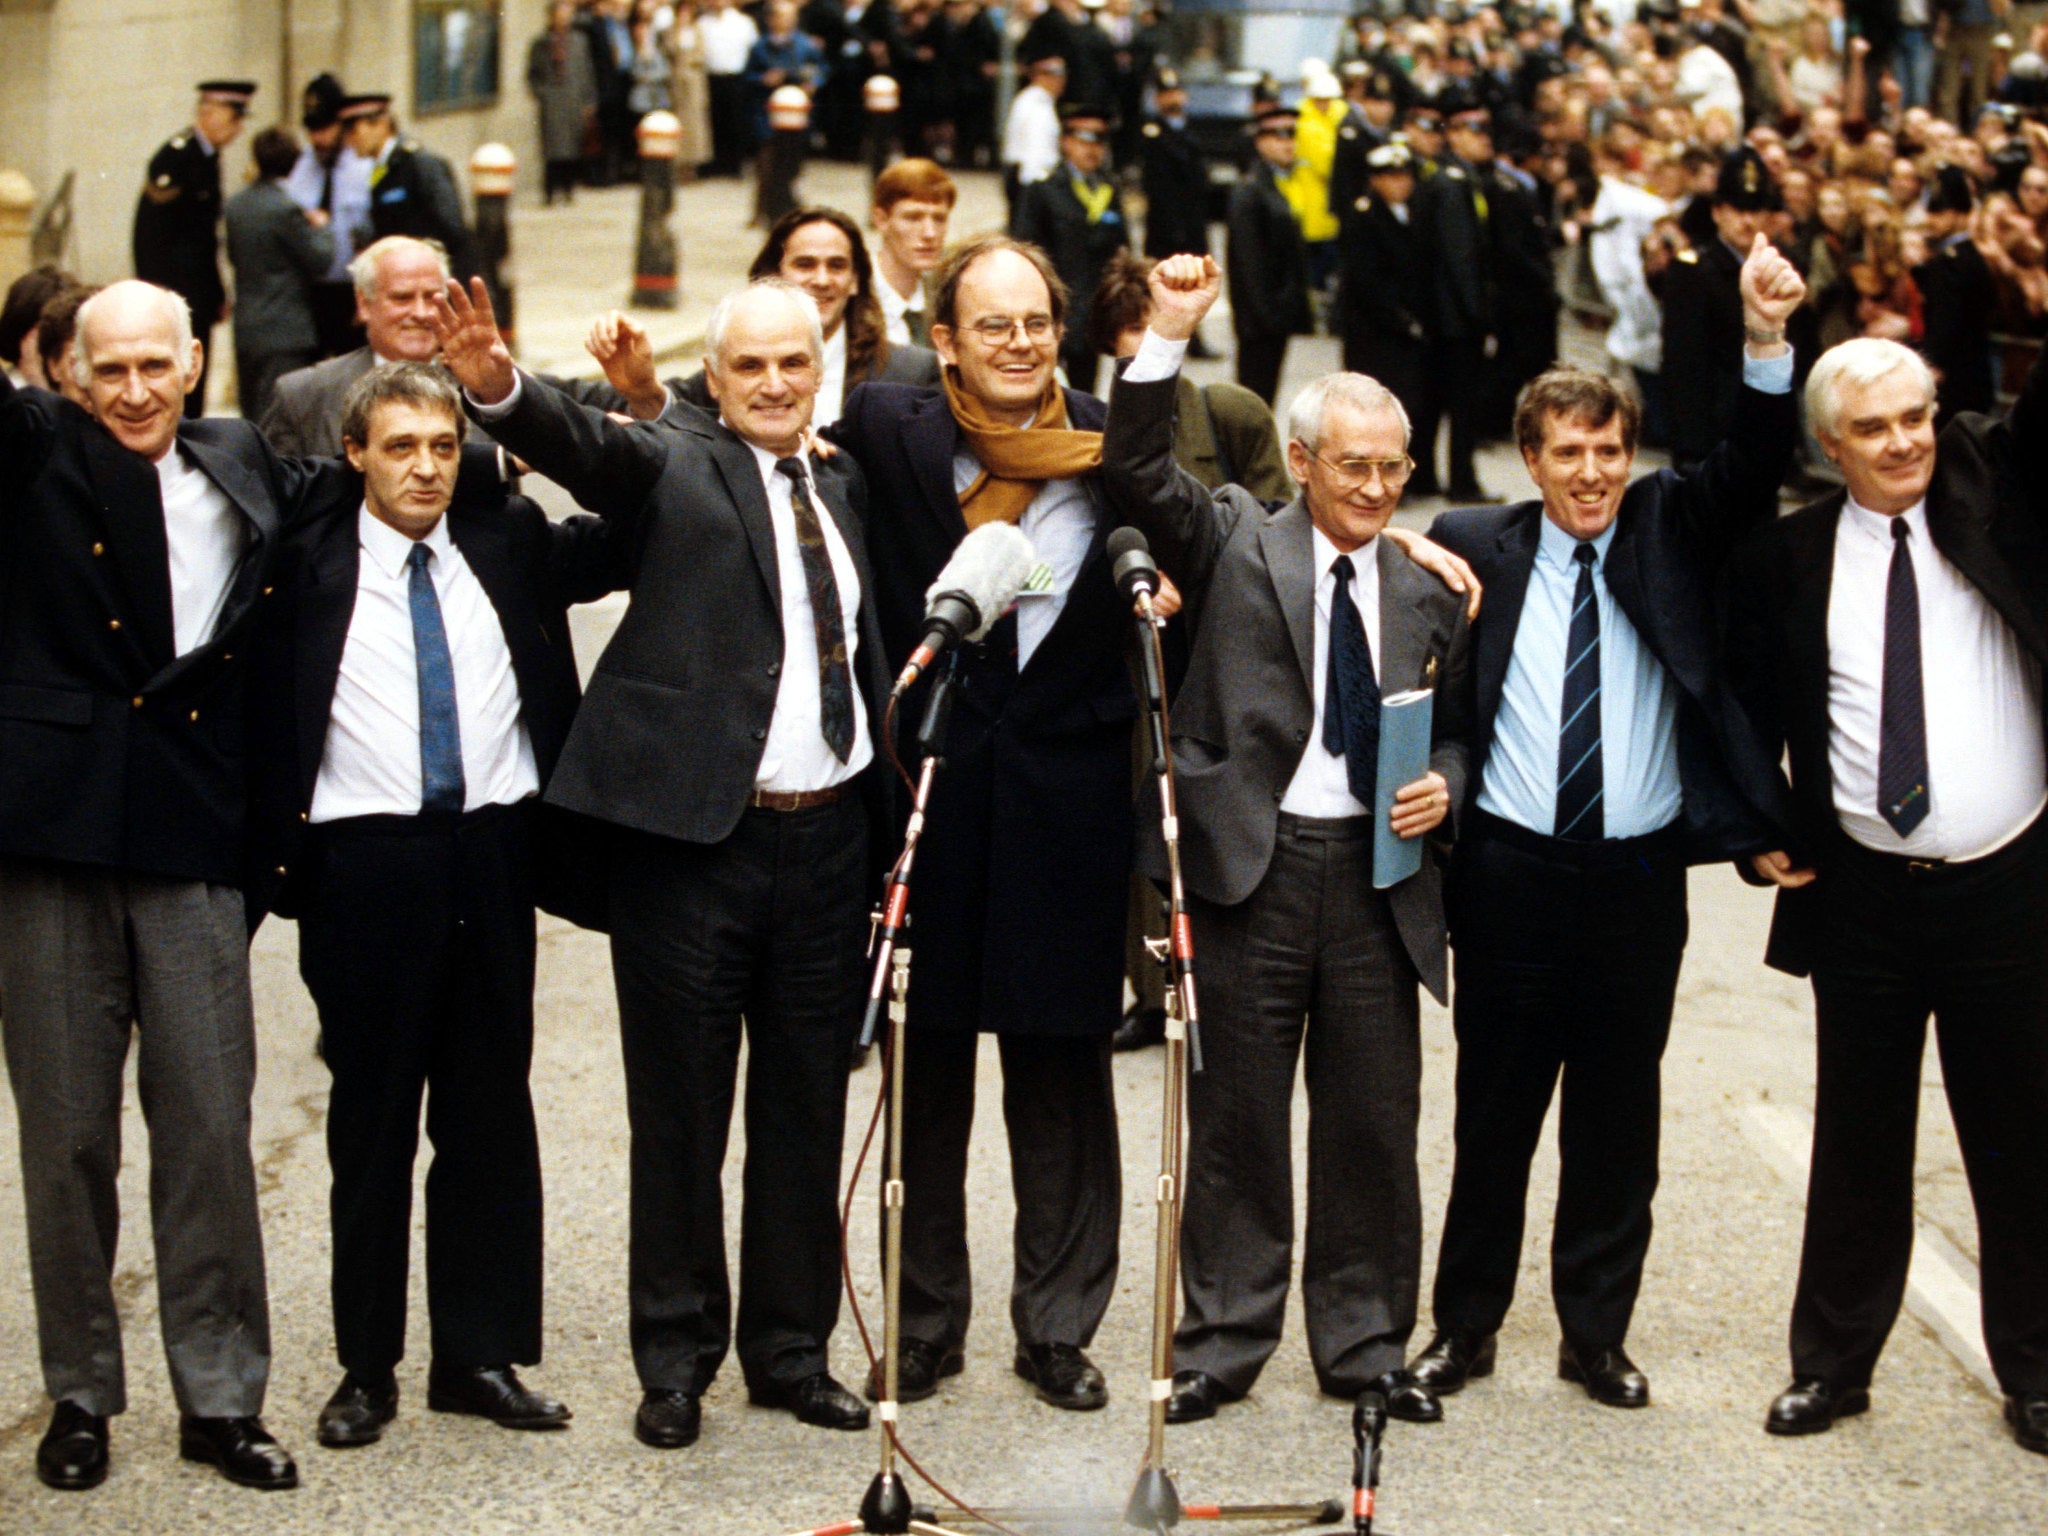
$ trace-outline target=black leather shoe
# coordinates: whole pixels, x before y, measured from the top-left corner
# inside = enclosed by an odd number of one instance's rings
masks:
[[[1647,1407],[1650,1403],[1650,1388],[1646,1377],[1634,1364],[1621,1347],[1586,1348],[1576,1347],[1569,1341],[1560,1341],[1558,1372],[1560,1379],[1581,1385],[1589,1397],[1605,1406],[1629,1409]]]
[[[671,1389],[652,1389],[645,1392],[635,1417],[634,1429],[636,1438],[649,1447],[666,1450],[686,1447],[698,1441],[701,1425],[701,1403],[697,1394]]]
[[[2034,1453],[2048,1455],[2048,1392],[2031,1392],[2008,1397],[2005,1404],[2005,1418],[2013,1430],[2015,1441],[2023,1448]]]
[[[787,1384],[772,1382],[749,1388],[749,1400],[757,1406],[787,1409],[803,1424],[837,1430],[858,1431],[869,1426],[869,1411],[855,1396],[826,1372],[819,1372],[797,1382]]]
[[[368,1384],[350,1372],[323,1408],[318,1419],[317,1440],[324,1447],[334,1449],[354,1448],[372,1444],[380,1439],[384,1428],[395,1416],[398,1400],[398,1388],[395,1380]]]
[[[1798,1377],[1773,1402],[1768,1412],[1765,1427],[1768,1433],[1781,1436],[1797,1436],[1824,1432],[1832,1428],[1836,1420],[1861,1414],[1869,1409],[1869,1392],[1863,1388],[1837,1390],[1820,1377]]]
[[[906,1404],[922,1401],[935,1395],[941,1380],[961,1373],[964,1369],[964,1356],[960,1350],[946,1350],[920,1339],[905,1337],[899,1345],[898,1390],[897,1402]],[[871,1373],[864,1392],[868,1400],[878,1402],[883,1398],[879,1365]]]
[[[109,1430],[107,1417],[93,1414],[71,1400],[56,1402],[49,1424],[36,1452],[36,1471],[40,1480],[51,1489],[73,1491],[94,1488],[105,1480],[109,1466]]]
[[[1135,1007],[1126,1013],[1111,1037],[1112,1051],[1125,1052],[1147,1048],[1164,1043],[1166,1015],[1164,1007]]]
[[[1369,1384],[1366,1390],[1380,1394],[1385,1401],[1388,1417],[1401,1421],[1420,1424],[1437,1423],[1443,1419],[1443,1409],[1435,1393],[1416,1379],[1413,1373],[1404,1369],[1384,1373]]]
[[[1103,1408],[1109,1399],[1103,1375],[1079,1347],[1068,1344],[1019,1345],[1013,1364],[1016,1374],[1035,1386],[1038,1398],[1049,1405],[1072,1411],[1091,1411]]]
[[[1208,1373],[1197,1370],[1183,1370],[1176,1373],[1173,1379],[1173,1389],[1165,1411],[1166,1422],[1173,1424],[1193,1423],[1213,1418],[1221,1404],[1238,1400],[1241,1395],[1228,1392],[1218,1380]]]
[[[186,1415],[180,1421],[180,1454],[184,1460],[215,1466],[227,1480],[239,1485],[266,1491],[292,1490],[298,1486],[298,1472],[291,1456],[271,1436],[258,1417],[205,1418]]]
[[[1465,1333],[1451,1331],[1437,1334],[1413,1363],[1409,1373],[1417,1383],[1439,1396],[1453,1395],[1463,1389],[1470,1380],[1490,1376],[1496,1367],[1496,1339],[1493,1334],[1480,1338]]]
[[[554,1430],[565,1426],[574,1415],[564,1403],[526,1389],[511,1366],[453,1367],[436,1363],[430,1369],[427,1404],[432,1411],[486,1418],[505,1428],[525,1430]]]

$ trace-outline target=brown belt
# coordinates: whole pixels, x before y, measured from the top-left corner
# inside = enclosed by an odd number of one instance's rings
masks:
[[[752,792],[749,801],[750,807],[781,812],[792,812],[835,803],[844,797],[848,786],[841,784],[814,791],[786,792],[758,789]]]

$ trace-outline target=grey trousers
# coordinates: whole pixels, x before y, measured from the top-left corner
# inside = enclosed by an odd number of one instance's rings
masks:
[[[250,1137],[255,1053],[243,897],[233,887],[12,858],[0,860],[0,980],[7,1002],[0,1030],[18,1115],[31,1270],[46,1391],[96,1414],[120,1414],[126,1405],[122,1340],[111,1280],[116,1261],[123,1072],[131,1031],[139,1036],[139,1099],[150,1138],[150,1198],[161,1321],[173,1391],[183,1413],[232,1418],[261,1412],[271,1358],[265,1274]]]
[[[1297,1062],[1304,1062],[1309,1109],[1306,1224],[1302,1284],[1310,1358],[1323,1391],[1353,1397],[1382,1373],[1401,1368],[1416,1318],[1422,1229],[1416,1150],[1421,1068],[1417,980],[1383,893],[1373,890],[1370,818],[1322,821],[1283,814],[1270,868],[1255,893],[1237,906],[1191,903],[1201,994],[1205,1071],[1190,1077],[1188,1154],[1183,1222],[1183,1314],[1174,1343],[1176,1369],[1208,1372],[1232,1395],[1249,1391],[1282,1336],[1294,1238],[1291,1107]]]

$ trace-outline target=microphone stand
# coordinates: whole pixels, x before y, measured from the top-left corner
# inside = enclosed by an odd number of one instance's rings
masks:
[[[1154,611],[1152,593],[1137,591],[1137,635],[1168,874],[1168,938],[1146,941],[1153,956],[1166,970],[1166,1019],[1159,1171],[1155,1193],[1156,1229],[1147,1449],[1138,1477],[1123,1511],[1040,1508],[992,1509],[964,1518],[997,1522],[1045,1520],[1071,1525],[1125,1526],[1152,1533],[1170,1532],[1182,1521],[1297,1522],[1310,1525],[1334,1524],[1345,1518],[1341,1501],[1228,1505],[1184,1504],[1165,1456],[1166,1411],[1173,1387],[1173,1333],[1179,1282],[1181,1196],[1183,1187],[1187,1072],[1203,1070],[1195,984],[1192,930],[1186,907],[1160,633],[1166,621]]]

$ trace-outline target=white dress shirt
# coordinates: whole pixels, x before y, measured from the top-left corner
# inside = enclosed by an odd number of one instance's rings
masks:
[[[218,486],[175,445],[154,464],[159,477],[169,561],[175,654],[182,656],[204,645],[213,635],[226,602],[230,584],[245,547],[247,528],[242,516]]]
[[[365,505],[358,518],[360,555],[356,597],[334,691],[325,746],[308,818],[315,824],[364,815],[418,815],[422,801],[419,688],[410,592],[412,539],[375,518]],[[431,552],[427,570],[438,600],[452,663],[465,788],[465,810],[516,802],[539,792],[539,777],[510,654],[497,611],[450,535],[444,518],[422,542]]]
[[[1017,524],[1050,577],[1045,585],[1020,592],[1016,605],[1020,674],[1058,619],[1093,543],[1097,513],[1092,493],[1084,479],[1070,478],[1045,481]],[[962,495],[984,471],[972,452],[963,448],[952,461],[955,492]]]
[[[1005,126],[1001,156],[1002,163],[1016,165],[1020,183],[1028,185],[1046,177],[1060,163],[1058,111],[1053,96],[1035,83],[1019,91],[1014,98]]]
[[[823,428],[837,421],[842,411],[846,386],[847,364],[847,327],[843,324],[824,340],[820,385],[814,402],[812,424],[814,428]]]
[[[1313,665],[1314,720],[1310,738],[1281,802],[1281,810],[1303,817],[1336,818],[1370,815],[1372,810],[1351,794],[1347,759],[1326,749],[1323,737],[1332,608],[1336,591],[1335,562],[1341,552],[1320,529],[1312,530],[1315,579]],[[1352,599],[1364,628],[1376,677],[1380,669],[1380,600],[1376,537],[1348,553],[1353,567]]]
[[[1604,340],[1607,353],[1630,366],[1653,374],[1661,370],[1662,314],[1658,298],[1650,291],[1642,264],[1642,242],[1659,221],[1671,212],[1670,203],[1615,176],[1602,176],[1596,201],[1591,211],[1586,243],[1591,267],[1617,315]]]
[[[808,456],[804,462],[813,505],[820,520],[839,595],[849,671],[853,680],[854,740],[847,761],[842,764],[824,738],[815,622],[799,546],[790,481],[776,470],[776,456],[748,442],[764,481],[776,549],[783,637],[783,656],[775,705],[755,787],[778,792],[817,791],[848,781],[873,759],[873,747],[864,699],[859,687],[858,620],[861,590],[857,568],[830,512],[818,492]]]
[[[2048,748],[2044,748],[2040,670],[1983,594],[1934,547],[1928,532],[1924,501],[1904,514],[1918,598],[1923,692],[1929,771],[1929,814],[1904,839],[1879,815],[1877,794],[1886,602],[1893,546],[1892,519],[1846,501],[1836,532],[1828,617],[1830,764],[1837,817],[1850,838],[1875,851],[1957,861],[1991,853],[2025,830],[2048,802]]]
[[[725,10],[711,9],[699,13],[697,24],[705,70],[710,75],[738,75],[744,71],[751,47],[760,35],[757,25],[748,14],[735,6]]]
[[[914,343],[907,317],[912,313],[923,314],[926,308],[924,289],[921,282],[914,286],[912,294],[907,298],[897,293],[892,284],[877,271],[875,293],[883,311],[888,339],[893,345],[906,346]]]

